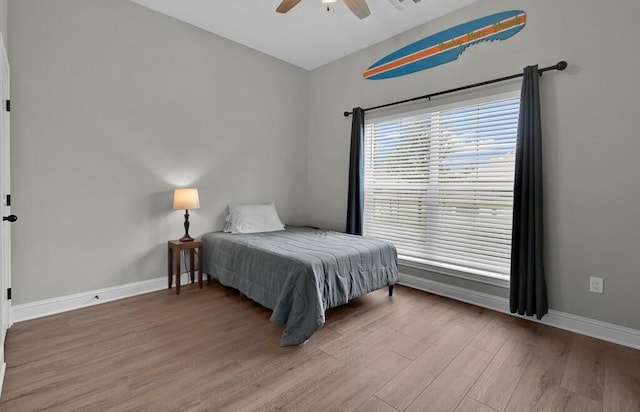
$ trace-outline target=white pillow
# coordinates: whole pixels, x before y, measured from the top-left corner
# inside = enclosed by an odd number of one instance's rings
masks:
[[[280,231],[285,229],[284,225],[279,218],[277,212],[273,203],[269,204],[230,205],[228,206],[229,213],[226,220],[224,231],[232,234],[255,233],[276,231]]]

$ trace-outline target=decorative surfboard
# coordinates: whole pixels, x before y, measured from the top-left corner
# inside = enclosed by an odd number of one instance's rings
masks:
[[[526,25],[526,12],[519,10],[511,10],[483,17],[445,30],[420,40],[402,48],[384,57],[373,64],[362,74],[365,79],[385,79],[401,76],[423,70],[456,60],[461,53],[469,46],[485,41],[504,40],[516,34]]]

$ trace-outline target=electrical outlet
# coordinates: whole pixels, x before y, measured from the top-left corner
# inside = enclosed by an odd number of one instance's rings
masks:
[[[590,277],[590,286],[589,291],[592,292],[596,293],[603,294],[603,285],[604,283],[603,278],[597,277],[592,277],[594,276]]]

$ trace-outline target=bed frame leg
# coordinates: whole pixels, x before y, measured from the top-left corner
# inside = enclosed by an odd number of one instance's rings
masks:
[[[393,291],[394,285],[389,285],[389,295],[390,297],[393,296]]]

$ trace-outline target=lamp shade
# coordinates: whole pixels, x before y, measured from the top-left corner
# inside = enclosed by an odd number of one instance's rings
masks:
[[[189,210],[196,209],[200,208],[198,192],[198,188],[178,188],[174,190],[173,205],[173,209],[180,210]]]

